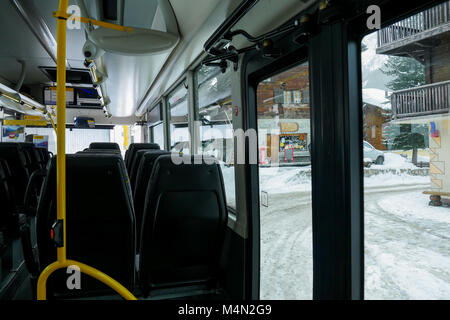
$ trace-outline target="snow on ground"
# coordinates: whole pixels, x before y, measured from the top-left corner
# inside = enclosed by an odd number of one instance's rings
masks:
[[[379,169],[413,169],[417,168],[415,165],[410,162],[405,158],[398,154],[389,152],[385,152],[384,154],[385,160],[383,165],[375,165],[375,164],[370,168]]]
[[[450,299],[450,222],[450,207],[428,207],[428,197],[422,193],[429,185],[429,177],[410,175],[404,172],[400,173],[400,169],[412,169],[416,168],[404,158],[397,154],[386,153],[386,162],[383,166],[373,165],[371,169],[389,170],[388,172],[364,178],[365,192],[365,290],[366,299]],[[312,223],[310,167],[260,167],[260,190],[268,192],[269,207],[261,207],[261,299],[312,299]]]
[[[260,183],[260,190],[270,193],[283,193],[290,192],[311,191],[311,179],[306,175],[311,169],[310,165],[305,167],[260,167],[259,173]]]
[[[366,262],[365,275],[366,290],[365,291],[366,299],[450,299],[450,207],[428,207],[429,198],[419,190],[386,195],[382,193],[371,195],[369,200],[365,200],[365,258]]]
[[[270,193],[303,192],[311,191],[311,177],[310,179],[311,166],[303,167],[261,167],[259,171],[260,179],[260,190]],[[417,169],[417,167],[411,163],[406,158],[394,153],[385,153],[385,163],[382,165],[372,165],[371,170],[390,170],[390,172],[373,175],[364,179],[364,186],[372,188],[387,186],[408,185],[428,184],[430,180],[429,176],[417,176],[408,174],[399,170],[402,169]]]
[[[428,185],[430,182],[430,176],[420,176],[410,175],[406,173],[396,173],[398,174],[389,173],[383,174],[375,175],[368,177],[364,178],[364,187],[367,189],[372,188],[376,188],[390,186],[404,186],[413,185],[411,186],[420,185]]]

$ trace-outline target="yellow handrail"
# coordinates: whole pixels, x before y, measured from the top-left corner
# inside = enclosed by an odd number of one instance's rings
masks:
[[[96,269],[76,261],[66,259],[66,225],[65,221],[66,215],[66,179],[65,138],[66,104],[65,94],[66,92],[66,66],[65,62],[66,58],[66,19],[58,18],[57,25],[57,125],[57,219],[61,221],[63,226],[63,242],[62,246],[57,248],[57,261],[51,264],[44,269],[39,277],[37,285],[37,300],[46,300],[46,283],[50,275],[55,271],[62,268],[66,268],[73,265],[79,267],[81,272],[85,273],[109,286],[117,292],[124,298],[128,300],[138,300],[128,290],[119,283],[107,275]],[[59,0],[58,17],[64,17],[68,7],[68,0]]]
[[[38,300],[46,300],[46,282],[49,276],[55,271],[59,269],[66,268],[70,266],[75,266],[79,267],[81,272],[86,274],[100,281],[113,289],[119,293],[124,298],[128,300],[137,300],[135,296],[132,294],[124,287],[118,282],[112,278],[98,270],[94,268],[76,261],[70,260],[66,260],[63,262],[55,262],[46,267],[46,268],[41,274],[38,281],[38,285],[37,294]]]
[[[58,11],[60,12],[53,12],[53,16],[56,18],[62,18],[67,19],[72,18],[77,21],[84,23],[95,25],[102,27],[120,31],[128,32],[132,32],[134,28],[119,25],[102,21],[92,19],[74,15],[70,15],[65,12],[64,12]]]
[[[53,119],[53,117],[50,113],[49,115],[49,119],[53,128],[55,132],[56,133],[57,133],[57,129]]]

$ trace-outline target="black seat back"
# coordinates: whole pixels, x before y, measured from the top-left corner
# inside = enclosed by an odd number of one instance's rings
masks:
[[[118,144],[113,142],[107,143],[109,142],[94,142],[89,145],[89,149],[111,149],[118,150],[120,153],[120,148]]]
[[[12,178],[12,187],[14,188],[16,204],[19,208],[23,207],[24,197],[30,174],[31,174],[29,166],[29,159],[26,152],[22,147],[20,143],[13,143],[5,142],[0,144],[0,158],[3,158],[7,162]]]
[[[219,261],[223,244],[227,219],[226,201],[222,174],[220,167],[212,158],[207,158],[206,163],[202,163],[200,158],[195,159],[203,164],[185,164],[176,165],[172,160],[170,155],[161,155],[155,162],[147,191],[141,235],[140,260],[140,284],[145,296],[153,289],[194,284],[216,283]]]
[[[50,159],[50,154],[46,148],[42,147],[38,147],[35,149],[37,149],[41,156],[41,163],[42,169],[46,169],[48,162]]]
[[[27,155],[29,160],[29,165],[28,163],[29,168],[29,172],[30,176],[34,171],[41,169],[42,169],[42,162],[41,155],[34,144],[32,143],[28,143],[24,142],[26,143],[20,143],[22,147],[25,151]]]
[[[8,191],[8,195],[12,204],[14,211],[16,211],[17,203],[15,191],[14,186],[14,177],[13,177],[8,163],[5,159],[1,158],[0,159],[0,165],[2,168],[3,173],[5,182],[7,183]]]
[[[128,151],[126,154],[125,160],[125,164],[128,171],[129,172],[130,172],[133,161],[135,154],[138,150],[147,149],[155,149],[159,150],[160,148],[158,144],[152,143],[134,143],[129,145]]]
[[[140,231],[142,224],[142,220],[146,195],[146,193],[154,163],[159,156],[170,153],[168,151],[160,150],[146,150],[142,157],[137,171],[136,178],[136,183],[133,192],[134,204],[136,220],[137,232],[137,239],[140,240]],[[139,240],[137,244],[139,250]]]
[[[66,155],[67,180],[66,184],[67,192],[67,258],[89,265],[107,274],[129,289],[133,290],[135,267],[135,221],[131,193],[123,160],[118,155],[84,154]],[[56,218],[56,156],[50,162],[49,170],[43,186],[37,212],[37,240],[41,270],[56,260],[56,249],[50,236],[51,227]],[[81,290],[68,290],[66,286],[67,275],[64,269],[49,278],[48,290],[50,294],[65,296],[75,294],[89,295],[110,290],[98,281],[87,276],[83,275],[81,279]]]
[[[15,210],[15,202],[12,193],[10,189],[10,183],[9,170],[6,161],[0,158],[0,202],[1,206],[0,211],[0,231],[5,233],[7,237],[14,237],[18,235],[18,223],[17,216]]]
[[[151,149],[141,149],[136,152],[132,161],[132,163],[128,172],[129,173],[130,183],[133,193],[135,188],[137,173],[141,160],[143,156],[146,152],[151,151]],[[153,149],[153,150],[158,151],[160,150]]]

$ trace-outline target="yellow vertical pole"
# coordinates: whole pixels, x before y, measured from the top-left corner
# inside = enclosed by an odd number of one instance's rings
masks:
[[[123,126],[124,142],[124,146],[125,150],[127,150],[129,145],[129,133],[128,126]]]
[[[66,215],[66,178],[65,137],[66,105],[65,98],[66,68],[65,64],[66,56],[66,19],[61,17],[61,15],[57,15],[58,19],[57,24],[57,118],[57,219],[62,220],[63,226],[63,246],[57,249],[57,261],[46,267],[40,274],[37,285],[37,300],[46,300],[46,283],[49,276],[55,271],[73,265],[79,266],[81,272],[85,273],[104,283],[129,300],[137,300],[128,290],[115,280],[98,270],[82,263],[66,259],[66,225],[65,221]],[[66,13],[68,6],[68,0],[60,0],[58,13]]]
[[[57,22],[57,219],[62,220],[63,226],[63,246],[57,249],[57,260],[63,263],[66,259],[66,225],[65,221],[66,215],[66,168],[65,145],[66,101],[65,93],[66,89],[66,20],[58,17]],[[66,12],[68,7],[68,0],[60,0],[59,5],[58,12]]]

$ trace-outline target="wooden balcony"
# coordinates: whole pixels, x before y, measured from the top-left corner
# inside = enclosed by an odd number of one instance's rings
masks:
[[[445,32],[450,31],[450,1],[446,2],[400,21],[378,31],[378,43],[377,54],[387,54],[402,55],[403,50],[397,50],[401,48],[421,42],[419,46],[434,46],[433,38]]]
[[[394,92],[391,96],[391,101],[393,117],[395,119],[424,116],[436,114],[448,114],[450,109],[450,81],[446,81],[444,82],[436,83],[413,88]]]

